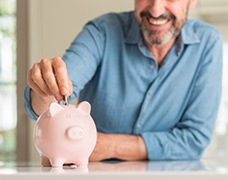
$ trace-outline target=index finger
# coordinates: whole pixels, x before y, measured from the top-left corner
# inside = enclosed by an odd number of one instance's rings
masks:
[[[63,96],[69,96],[69,89],[68,85],[69,87],[68,80],[68,75],[65,63],[61,58],[57,57],[55,58],[53,58],[52,65],[53,69],[56,79],[59,89],[59,93]]]

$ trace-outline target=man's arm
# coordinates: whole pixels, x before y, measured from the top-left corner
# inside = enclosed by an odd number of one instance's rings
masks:
[[[62,100],[64,95],[69,96],[69,102],[72,98],[76,98],[79,92],[92,77],[94,74],[98,65],[100,63],[104,45],[104,37],[102,31],[96,25],[92,23],[88,23],[83,30],[77,37],[73,42],[64,55],[62,59],[57,57],[51,59],[45,58],[39,62],[34,64],[32,68],[29,70],[27,78],[28,86],[30,87],[26,87],[24,94],[25,96],[24,104],[26,112],[31,118],[36,119],[38,115],[44,111],[50,103],[54,101],[58,101]],[[73,90],[72,81],[74,82],[74,93],[72,94]]]
[[[94,150],[90,157],[90,161],[99,161],[112,158],[117,158],[117,159],[134,161],[135,160],[146,160],[147,158],[147,153],[145,145],[143,140],[141,136],[132,135],[118,134],[110,134],[98,133],[97,140],[97,142]]]
[[[150,160],[196,160],[200,159],[205,149],[210,142],[214,127],[220,102],[221,92],[222,68],[222,41],[219,36],[215,36],[214,40],[209,44],[207,44],[206,53],[202,54],[201,63],[196,74],[194,86],[183,114],[176,125],[169,129],[161,131],[146,131],[141,133],[141,136],[145,144],[137,142],[137,136],[128,135],[120,135],[110,134],[110,136],[106,135],[99,137],[98,135],[98,145],[91,156],[90,160],[99,160],[109,158],[117,158],[125,160],[137,160],[147,158]],[[146,147],[146,151],[141,150]]]

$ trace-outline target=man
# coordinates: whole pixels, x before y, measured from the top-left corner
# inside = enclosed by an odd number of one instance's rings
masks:
[[[58,57],[51,59],[45,58],[31,68],[28,73],[28,86],[25,90],[25,107],[28,114],[35,119],[54,101],[61,101],[65,95],[70,99],[78,97],[79,101],[88,100],[92,106],[92,116],[96,124],[98,132],[97,144],[90,158],[91,161],[98,161],[111,158],[126,160],[186,160],[199,159],[210,141],[220,101],[222,68],[222,41],[219,33],[212,26],[200,21],[187,21],[188,10],[196,5],[197,0],[135,0],[135,12],[130,12],[104,15],[86,24],[82,32],[78,35],[64,55],[62,59]]]

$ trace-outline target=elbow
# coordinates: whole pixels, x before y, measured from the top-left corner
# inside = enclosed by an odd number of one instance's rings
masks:
[[[195,143],[190,144],[189,153],[190,157],[189,155],[189,160],[200,160],[202,157],[206,149],[210,143],[210,138],[203,138],[203,140],[199,141],[199,140],[197,141],[196,139]]]

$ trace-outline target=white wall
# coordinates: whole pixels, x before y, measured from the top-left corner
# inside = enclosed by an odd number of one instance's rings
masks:
[[[198,6],[198,13],[200,17],[201,18],[206,21],[212,24],[220,30],[223,37],[224,41],[228,42],[228,1],[226,0],[197,0],[199,1]]]
[[[104,13],[114,11],[116,12],[121,11],[128,11],[133,9],[134,4],[134,0],[122,0],[124,1],[116,0],[83,0],[85,1],[77,0],[33,0],[29,1],[30,27],[30,39],[31,60],[32,63],[39,60],[43,57],[62,56],[65,51],[86,22]]]

